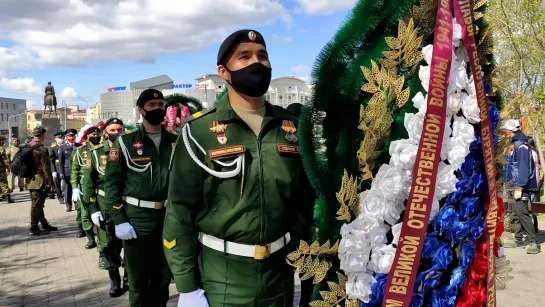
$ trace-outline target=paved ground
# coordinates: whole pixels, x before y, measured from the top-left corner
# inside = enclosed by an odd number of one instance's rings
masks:
[[[8,204],[3,201],[0,205],[0,307],[15,306],[57,307],[80,306],[90,307],[115,306],[128,306],[128,293],[118,298],[113,299],[108,296],[109,282],[107,272],[98,269],[98,255],[95,249],[89,250],[84,249],[86,238],[75,238],[76,227],[75,222],[75,212],[66,213],[63,206],[55,200],[46,200],[45,215],[52,225],[59,227],[59,231],[43,237],[32,237],[28,236],[30,206],[28,192],[15,193],[13,197],[17,202],[13,204]],[[176,306],[177,296],[173,283],[170,288],[171,298],[168,306]]]
[[[524,249],[520,248],[514,249],[506,249],[505,253],[512,266],[514,279],[507,284],[507,288],[497,292],[497,307],[541,307],[545,306],[545,291],[543,291],[545,283],[545,229],[545,217],[541,216],[539,223],[541,230],[536,239],[541,243],[543,252],[536,255],[530,255],[526,254]]]

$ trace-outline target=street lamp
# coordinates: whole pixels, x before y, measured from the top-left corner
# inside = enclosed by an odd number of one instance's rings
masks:
[[[12,128],[10,124],[10,118],[14,118],[22,115],[26,115],[26,112],[22,112],[24,113],[15,114],[15,115],[8,116],[8,144],[11,145],[11,130]]]

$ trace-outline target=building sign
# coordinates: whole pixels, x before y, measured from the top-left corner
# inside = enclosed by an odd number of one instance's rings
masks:
[[[193,85],[191,84],[172,84],[172,88],[174,88],[189,89],[193,87]]]
[[[194,85],[197,87],[195,88],[201,89],[205,89],[207,88],[207,84],[205,83],[203,84],[198,84]]]
[[[122,87],[114,87],[106,89],[109,91],[107,92],[122,91],[126,90],[126,86]]]

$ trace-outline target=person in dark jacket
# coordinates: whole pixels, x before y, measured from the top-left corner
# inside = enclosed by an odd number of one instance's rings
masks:
[[[72,157],[72,153],[75,148],[75,138],[77,133],[77,129],[67,129],[65,132],[65,143],[60,146],[59,155],[59,161],[61,173],[59,175],[63,183],[63,192],[65,203],[67,208],[72,208],[72,186],[70,181],[71,161]],[[82,237],[86,235],[83,230],[80,226],[76,237]]]
[[[536,234],[531,214],[529,210],[529,194],[537,190],[537,184],[535,170],[535,162],[533,161],[531,149],[528,144],[528,138],[520,129],[520,125],[518,121],[513,119],[509,119],[499,128],[509,133],[512,141],[507,152],[504,179],[507,191],[512,195],[515,201],[513,208],[514,216],[513,221],[516,231],[514,241],[504,240],[503,246],[507,248],[527,246],[526,251],[529,254],[536,254],[540,252],[540,247],[536,242]]]
[[[63,170],[61,169],[60,160],[59,162],[60,148],[64,144],[64,139],[65,131],[58,131],[54,133],[55,141],[51,146],[49,150],[49,155],[51,163],[51,166],[55,188],[57,198],[60,204],[65,204],[61,187],[61,174],[63,174]],[[71,211],[71,207],[69,201],[66,204],[66,212]]]

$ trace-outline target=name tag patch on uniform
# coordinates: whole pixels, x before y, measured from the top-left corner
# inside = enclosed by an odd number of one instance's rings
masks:
[[[209,150],[209,155],[211,159],[226,157],[241,154],[245,152],[245,149],[243,145],[235,145],[237,146],[232,146],[220,148]]]
[[[296,154],[300,154],[300,147],[298,146],[286,144],[278,144],[278,151],[279,153]]]
[[[136,162],[137,163],[144,163],[149,162],[151,161],[151,157],[147,156],[134,156],[136,157],[131,157],[132,161]]]
[[[119,148],[111,148],[110,150],[109,157],[109,161],[112,162],[118,162],[119,160]]]

